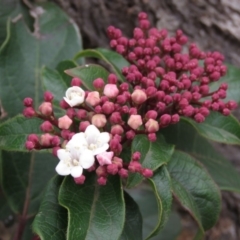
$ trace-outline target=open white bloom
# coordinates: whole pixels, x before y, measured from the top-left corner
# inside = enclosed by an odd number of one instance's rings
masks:
[[[73,86],[73,87],[68,88],[65,94],[67,96],[63,98],[65,99],[64,100],[72,107],[73,107],[80,104],[84,102],[85,95],[85,91],[81,88],[77,86]]]
[[[84,133],[83,132],[75,134],[72,138],[66,145],[66,149],[60,149],[57,151],[57,155],[60,160],[59,164],[57,165],[56,170],[59,175],[67,175],[71,174],[74,177],[78,177],[82,175],[83,169],[87,169],[91,167],[94,163],[94,156],[101,153],[105,152],[109,147],[108,143],[110,139],[109,133],[105,132],[101,132],[93,125],[89,125],[86,129]]]

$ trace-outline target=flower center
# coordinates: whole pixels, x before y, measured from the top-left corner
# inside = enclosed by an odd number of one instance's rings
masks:
[[[70,95],[69,96],[70,101],[71,100],[77,97],[82,97],[82,92],[76,91],[72,91]]]
[[[93,143],[92,143],[88,145],[88,149],[91,150],[95,150],[97,147],[97,145]]]

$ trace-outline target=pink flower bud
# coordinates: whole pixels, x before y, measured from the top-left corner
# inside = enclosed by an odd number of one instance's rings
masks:
[[[147,132],[149,133],[153,133],[158,131],[159,129],[159,125],[157,121],[152,119],[150,119],[146,122],[145,127]]]
[[[96,173],[98,177],[107,177],[108,174],[107,171],[106,167],[108,166],[100,166],[96,169]]]
[[[54,128],[52,124],[48,121],[44,121],[40,126],[40,128],[42,131],[47,133],[48,132],[54,131],[53,130]]]
[[[135,172],[141,172],[142,170],[142,166],[139,162],[135,161],[131,161],[128,167],[128,169],[129,171],[134,173]]]
[[[101,128],[105,126],[107,122],[106,116],[103,114],[96,114],[92,116],[91,123],[97,127],[97,128]]]
[[[130,119],[129,117],[127,124],[128,123],[129,126],[135,130],[141,126],[143,122],[142,121],[141,115],[130,115]]]
[[[194,109],[195,111],[194,107],[193,107],[190,105],[189,105],[183,109],[182,112],[184,116],[191,117],[194,113]]]
[[[35,110],[31,107],[27,107],[23,110],[23,114],[26,118],[30,118],[35,116],[36,114]]]
[[[121,114],[118,112],[113,112],[110,117],[109,120],[112,124],[121,124],[122,122]]]
[[[105,152],[98,154],[96,157],[100,165],[100,166],[107,165],[112,163],[112,158],[114,153],[112,152]]]
[[[160,125],[161,127],[165,127],[169,125],[171,122],[171,116],[168,114],[163,114],[160,118]]]
[[[98,78],[94,80],[93,83],[94,88],[99,89],[103,89],[103,88],[105,84],[104,80],[102,78]]]
[[[110,98],[114,98],[118,95],[119,91],[116,85],[117,84],[106,84],[103,91],[104,95]]]
[[[39,140],[37,135],[35,134],[30,134],[29,136],[28,134],[27,140],[33,142],[35,144],[39,143]]]
[[[117,76],[115,74],[111,73],[110,75],[109,73],[108,80],[109,85],[110,84],[114,84],[114,86],[117,82]]]
[[[52,105],[50,102],[44,102],[39,106],[39,110],[42,115],[46,116],[50,116],[52,113],[53,112]]]
[[[106,185],[107,179],[106,177],[101,177],[97,179],[98,184],[103,186]]]
[[[142,174],[145,178],[149,178],[153,176],[153,171],[150,169],[145,168],[145,169],[142,170]]]
[[[231,110],[233,110],[237,108],[237,103],[235,101],[231,100],[225,105]]]
[[[31,141],[26,141],[25,144],[25,148],[30,151],[31,150],[33,150],[35,146],[35,144]]]
[[[80,185],[84,184],[86,177],[83,175],[79,176],[81,177],[74,178],[75,183]]]
[[[147,120],[150,119],[154,119],[155,120],[157,118],[158,114],[155,110],[150,110],[146,113],[145,117]]]
[[[141,157],[141,153],[137,151],[138,152],[134,152],[132,155],[132,161],[139,161]]]
[[[60,107],[64,109],[68,109],[70,106],[63,98],[60,102]]]
[[[69,108],[68,110],[67,108],[66,114],[69,118],[73,119],[75,117],[76,113],[74,108]]]
[[[194,117],[195,121],[199,123],[203,122],[205,119],[205,118],[201,113],[197,113]]]
[[[135,132],[132,130],[130,130],[126,132],[126,137],[128,140],[132,140],[135,136]]]
[[[58,121],[58,127],[61,129],[69,129],[69,128],[71,125],[73,121],[66,115],[64,116],[59,118]]]
[[[149,141],[151,142],[155,142],[157,139],[157,137],[155,133],[149,133],[148,136]]]
[[[90,125],[90,122],[88,121],[84,121],[80,122],[79,126],[79,130],[82,132],[85,132],[86,128]]]
[[[47,90],[44,94],[44,100],[47,102],[51,102],[53,99],[54,98],[52,93],[48,91]]]
[[[111,134],[114,135],[122,135],[124,132],[124,130],[121,125],[117,124],[119,125],[113,125],[111,128]]]
[[[179,122],[180,118],[178,114],[174,114],[173,116],[172,114],[171,120],[171,124],[175,124]]]
[[[225,117],[226,116],[230,115],[231,112],[230,111],[228,108],[224,108],[222,111],[222,113]]]
[[[112,175],[114,175],[118,173],[118,166],[115,164],[111,164],[107,165],[107,172]]]
[[[108,101],[106,102],[102,105],[102,112],[106,114],[109,114],[113,112],[115,108],[114,105],[114,103]]]
[[[29,98],[25,98],[23,102],[24,106],[27,107],[32,107],[33,103],[33,99],[28,97]]]
[[[41,145],[45,147],[47,147],[51,146],[51,141],[53,137],[53,136],[47,133],[42,135],[41,134],[40,141]]]
[[[89,92],[85,101],[92,106],[95,106],[99,104],[101,100],[100,101],[100,97],[99,92],[95,91],[91,92]]]
[[[122,168],[118,171],[119,176],[122,178],[127,178],[128,176],[128,171],[126,169]]]
[[[141,104],[147,100],[147,96],[145,92],[139,89],[136,90],[135,89],[131,96],[132,99],[134,103],[139,104]]]
[[[77,114],[76,114],[79,120],[83,120],[87,118],[87,111],[83,109],[79,109],[77,112]]]
[[[57,136],[53,136],[53,138],[51,140],[51,145],[54,146],[59,146],[59,145],[61,142],[59,137]]]
[[[82,83],[81,79],[80,79],[76,77],[72,78],[71,82],[71,86],[76,86],[80,87]]]

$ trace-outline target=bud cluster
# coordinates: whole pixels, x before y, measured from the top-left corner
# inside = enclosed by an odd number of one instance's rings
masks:
[[[230,111],[236,108],[236,104],[233,100],[224,104],[223,99],[226,98],[226,91],[228,87],[227,83],[222,83],[219,88],[212,91],[210,87],[212,83],[217,81],[226,74],[227,68],[223,63],[224,57],[218,52],[203,52],[194,44],[190,44],[188,48],[188,53],[182,50],[187,48],[188,39],[181,30],[177,30],[175,36],[169,38],[166,29],[159,30],[151,27],[146,13],[141,12],[138,17],[140,27],[136,27],[133,32],[133,37],[129,39],[123,36],[121,30],[110,25],[107,32],[110,39],[110,46],[117,52],[129,61],[131,65],[122,69],[122,72],[128,82],[135,91],[144,92],[142,95],[135,98],[136,105],[144,103],[145,106],[140,106],[147,111],[155,111],[156,115],[156,119],[160,119],[159,128],[165,127],[179,120],[179,115],[192,118],[197,122],[203,122],[210,112],[210,110],[217,111],[226,116],[230,114]]]
[[[85,180],[85,172],[95,171],[100,185],[105,185],[109,174],[113,175],[117,174],[123,178],[128,177],[129,173],[139,173],[147,178],[153,176],[153,170],[142,167],[140,151],[133,153],[130,159],[122,159],[121,154],[124,147],[129,148],[136,135],[145,134],[151,142],[156,141],[158,132],[169,125],[178,123],[181,116],[192,118],[199,123],[203,122],[211,110],[218,111],[224,115],[229,115],[231,110],[235,109],[237,104],[233,101],[223,102],[226,97],[227,83],[222,83],[216,91],[210,90],[210,84],[218,80],[225,75],[227,69],[223,64],[223,57],[219,52],[207,53],[201,52],[195,44],[190,44],[188,54],[182,53],[182,48],[187,42],[187,38],[179,29],[174,37],[167,37],[167,31],[150,28],[150,24],[145,13],[139,13],[139,28],[135,28],[131,40],[124,37],[119,29],[112,27],[107,28],[111,47],[121,54],[130,62],[130,66],[124,67],[121,72],[127,81],[121,83],[115,74],[110,73],[106,81],[99,77],[93,81],[93,91],[85,91],[81,88],[82,80],[76,77],[72,79],[71,84],[60,103],[60,107],[65,110],[65,115],[61,117],[55,117],[53,110],[53,95],[49,92],[44,93],[44,101],[36,111],[33,106],[33,101],[30,97],[23,100],[25,108],[23,112],[25,117],[37,117],[44,120],[40,127],[43,134],[39,136],[35,134],[29,135],[26,142],[26,149],[31,150],[52,149],[53,154],[61,160],[55,169],[59,175],[72,175],[77,184],[83,184]]]

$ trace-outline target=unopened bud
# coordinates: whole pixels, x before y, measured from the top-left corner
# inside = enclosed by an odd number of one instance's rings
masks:
[[[58,121],[58,127],[62,129],[69,129],[69,128],[71,125],[73,121],[66,115],[64,116],[59,118]]]
[[[44,102],[39,106],[39,110],[42,115],[49,116],[51,115],[53,111],[52,106],[53,105],[49,102]]]
[[[152,119],[150,119],[145,123],[145,127],[148,133],[153,133],[158,131],[159,129],[159,125],[157,121]]]
[[[141,115],[130,115],[130,119],[129,117],[127,124],[128,123],[129,126],[135,130],[141,126],[143,122],[142,121]]]
[[[147,96],[145,92],[139,89],[135,89],[131,96],[131,97],[134,103],[139,104],[141,104],[147,100]]]

